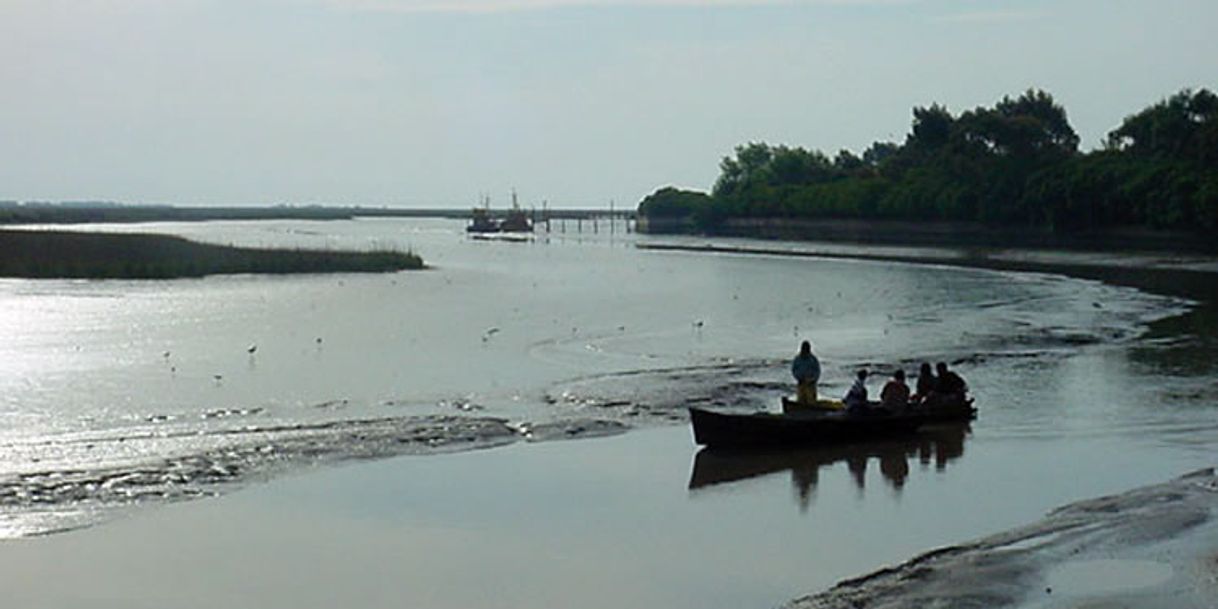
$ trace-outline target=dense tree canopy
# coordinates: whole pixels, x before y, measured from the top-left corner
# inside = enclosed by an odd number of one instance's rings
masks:
[[[709,204],[710,198],[706,193],[683,190],[672,187],[665,187],[660,189],[643,199],[639,206],[639,213],[646,216],[661,218],[688,217],[694,215],[696,211]]]
[[[1137,156],[1164,159],[1185,159],[1194,161],[1213,169],[1218,169],[1218,96],[1204,89],[1195,93],[1185,90],[1126,119],[1121,126],[1109,134],[1108,143],[1110,148],[1125,151]]]
[[[1062,107],[1045,91],[1033,90],[955,115],[939,104],[914,108],[911,129],[903,144],[877,141],[859,156],[845,149],[832,158],[817,150],[754,142],[739,146],[719,164],[721,172],[709,195],[663,188],[640,203],[640,213],[653,216],[688,217],[707,229],[728,218],[875,218],[979,221],[990,225],[1046,228],[1060,232],[1115,226],[1211,230],[1218,227],[1218,96],[1205,89],[1196,92],[1185,90],[1128,118],[1109,134],[1104,150],[1079,153],[1079,139]]]

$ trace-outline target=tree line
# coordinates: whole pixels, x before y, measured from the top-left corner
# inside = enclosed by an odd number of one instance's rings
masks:
[[[1065,109],[1043,90],[1029,90],[1015,98],[1005,97],[991,107],[979,107],[956,115],[939,104],[914,108],[912,126],[903,143],[876,142],[859,155],[844,149],[832,157],[818,150],[754,142],[742,145],[720,163],[720,173],[710,193],[663,187],[645,198],[639,205],[639,214],[652,218],[682,218],[707,231],[732,218],[780,218],[803,219],[842,218],[981,222],[989,226],[1034,228],[1066,233],[1098,228],[1138,226],[1159,229],[1202,231],[1218,229],[1218,96],[1206,89],[1181,91],[1124,119],[1096,151],[1079,152],[1079,137],[1068,121]]]

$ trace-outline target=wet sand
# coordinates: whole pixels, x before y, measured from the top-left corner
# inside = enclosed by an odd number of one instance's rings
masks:
[[[212,501],[185,502],[135,512],[128,517],[67,534],[12,540],[0,545],[0,571],[9,603],[27,608],[87,606],[97,609],[137,607],[253,607],[293,609],[345,607],[582,607],[606,609],[634,607],[742,607],[768,597],[768,607],[786,599],[774,597],[772,565],[757,565],[755,552],[728,553],[714,548],[723,536],[706,534],[721,527],[722,512],[705,509],[696,526],[673,531],[672,521],[690,517],[673,506],[686,505],[687,431],[668,427],[604,439],[508,446],[435,458],[411,456],[327,468],[276,479]],[[804,574],[790,571],[785,577],[796,591]],[[705,582],[706,567],[726,575]],[[771,497],[775,507],[789,507],[785,496]]]
[[[1136,489],[1122,494],[1078,502],[1054,510],[1041,521],[978,540],[933,550],[898,566],[839,583],[829,591],[793,601],[786,609],[843,609],[861,607],[892,609],[931,607],[1022,607],[1030,609],[1123,607],[1197,609],[1213,607],[1218,596],[1218,569],[1214,569],[1218,540],[1218,478],[1210,468],[1158,485]]]

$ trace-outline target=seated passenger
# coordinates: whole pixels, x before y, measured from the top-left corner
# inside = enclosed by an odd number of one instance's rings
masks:
[[[868,408],[868,398],[866,385],[865,383],[868,373],[866,369],[860,369],[857,373],[856,380],[845,395],[843,401],[848,413],[853,414],[863,414],[867,412]]]
[[[935,405],[947,406],[964,404],[968,389],[965,381],[957,374],[949,370],[946,363],[940,362],[936,365],[938,380],[933,394]]]
[[[920,367],[917,379],[916,388],[916,393],[911,398],[911,403],[916,404],[922,404],[930,394],[934,391],[937,384],[937,380],[932,370],[931,365],[927,362],[923,362]]]
[[[899,369],[893,373],[893,377],[886,383],[881,392],[880,399],[882,407],[894,413],[903,411],[907,409],[909,405],[910,395],[910,390],[905,380],[905,374],[903,370]]]

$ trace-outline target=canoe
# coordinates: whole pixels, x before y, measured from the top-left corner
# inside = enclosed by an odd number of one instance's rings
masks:
[[[962,422],[976,419],[977,410],[973,405],[973,397],[957,402],[943,402],[932,404],[911,405],[906,412],[910,414],[916,414],[927,417],[927,422]],[[784,395],[781,399],[782,414],[795,415],[810,413],[824,414],[843,411],[845,407],[841,400],[827,399],[820,399],[814,404],[803,404]],[[869,401],[870,408],[880,408],[880,401]]]
[[[976,418],[977,412],[973,398],[969,397],[962,401],[942,402],[931,404],[923,404],[911,407],[908,412],[924,417],[928,423],[950,423],[971,421]]]
[[[832,412],[844,410],[845,407],[842,401],[829,399],[819,399],[815,403],[805,404],[801,403],[794,399],[784,396],[781,398],[782,410],[783,414],[795,414],[803,412]]]
[[[689,411],[695,440],[698,445],[725,447],[819,445],[848,442],[855,442],[913,434],[921,426],[929,422],[927,417],[914,414],[880,414],[864,416],[851,416],[844,412],[830,413],[784,414],[764,413],[738,414],[717,412],[691,407]]]

